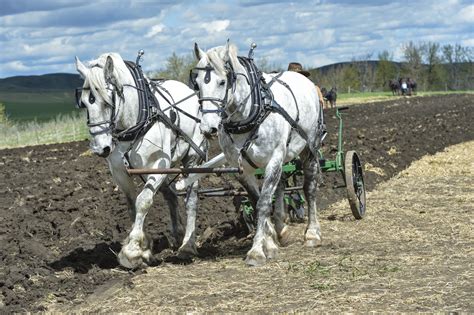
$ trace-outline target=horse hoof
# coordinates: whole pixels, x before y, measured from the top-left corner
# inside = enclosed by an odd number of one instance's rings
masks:
[[[266,237],[264,244],[264,252],[267,259],[275,259],[277,258],[279,253],[279,249],[273,238],[269,237]]]
[[[252,266],[255,267],[264,265],[266,261],[266,256],[258,251],[252,250],[250,250],[247,255],[245,262],[248,266]]]
[[[317,247],[322,245],[322,240],[320,239],[313,238],[315,239],[306,239],[304,245],[307,247]]]
[[[279,253],[279,249],[275,246],[266,246],[265,254],[267,259],[274,259],[278,258]]]
[[[279,239],[280,245],[284,247],[289,245],[290,241],[290,230],[288,226],[286,225],[285,225],[279,234]]]
[[[187,260],[197,256],[198,253],[196,247],[188,244],[183,244],[178,250],[177,254],[177,258],[180,259]]]
[[[118,261],[121,266],[128,269],[135,269],[143,265],[143,261],[141,256],[131,258],[126,256],[123,252],[120,252],[118,256]]]
[[[265,264],[266,260],[267,259],[258,259],[247,257],[245,261],[245,262],[248,266],[255,267],[263,266]]]
[[[150,248],[142,248],[138,242],[130,242],[123,246],[117,258],[120,265],[126,268],[131,269],[135,269],[144,266],[148,263],[153,260],[152,252]],[[145,240],[145,245],[150,245],[150,243]]]

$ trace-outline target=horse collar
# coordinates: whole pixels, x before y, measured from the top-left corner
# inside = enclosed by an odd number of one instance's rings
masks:
[[[250,87],[251,104],[252,104],[251,110],[247,118],[243,120],[235,122],[231,121],[225,122],[223,124],[224,130],[229,134],[239,134],[246,133],[254,129],[262,120],[265,115],[264,104],[262,92],[262,80],[261,73],[253,62],[253,59],[239,56],[238,59],[240,63],[245,69],[247,73],[247,81]],[[235,73],[232,68],[233,77],[235,78]]]

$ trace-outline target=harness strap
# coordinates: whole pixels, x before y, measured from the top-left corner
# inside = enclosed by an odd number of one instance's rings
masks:
[[[277,82],[287,88],[291,94],[294,100],[297,112],[297,116],[295,120],[297,123],[299,120],[299,109],[297,101],[295,96],[292,90],[288,84],[279,78],[283,75],[283,72],[280,72],[279,74],[273,77],[271,81],[267,84],[263,84],[263,86],[269,94],[270,96],[271,102],[273,102],[274,98],[270,88],[275,82]],[[282,110],[284,109],[280,107]]]
[[[139,110],[138,121],[136,125],[125,130],[121,131],[117,133],[116,137],[118,141],[129,141],[137,139],[139,134],[143,134],[143,130],[145,126],[150,120],[151,110],[150,110],[152,106],[158,107],[158,103],[152,104],[148,101],[149,99],[149,90],[144,79],[143,75],[139,66],[134,63],[130,61],[124,61],[132,76],[137,86],[137,90],[142,93],[138,93],[139,101]],[[151,126],[147,130],[148,130]]]
[[[161,111],[165,112],[171,108],[172,108],[178,111],[188,117],[192,119],[198,123],[202,122],[201,121],[200,119],[190,114],[178,107],[176,105],[185,101],[188,99],[189,99],[198,94],[200,92],[195,92],[193,93],[173,104],[168,102],[171,105]]]
[[[207,155],[200,149],[198,145],[196,145],[192,139],[182,131],[183,130],[171,121],[171,120],[162,110],[158,110],[156,114],[159,120],[163,122],[166,126],[173,130],[176,134],[184,139],[195,151],[200,157],[201,159],[206,160]],[[153,99],[157,102],[156,95],[152,94]]]

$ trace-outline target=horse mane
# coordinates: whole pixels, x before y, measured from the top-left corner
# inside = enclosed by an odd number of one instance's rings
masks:
[[[116,78],[118,83],[125,82],[128,74],[128,70],[120,55],[117,53],[104,53],[98,58],[94,60],[89,61],[89,74],[86,79],[86,84],[89,84],[90,89],[95,91],[95,93],[107,102],[112,104],[112,100],[107,91],[107,84],[105,80],[104,73],[104,69],[107,59],[109,56],[112,58],[114,66],[113,73],[114,77]]]
[[[225,67],[226,58],[225,53],[225,46],[219,46],[211,49],[206,52],[207,57],[209,62],[215,69],[218,73],[222,75],[226,75],[227,71]],[[229,56],[230,60],[229,61],[233,68],[234,69],[240,68],[241,66],[238,60],[238,50],[237,46],[233,44],[229,44]]]

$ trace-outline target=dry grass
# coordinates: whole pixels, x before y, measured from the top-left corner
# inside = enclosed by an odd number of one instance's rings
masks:
[[[321,248],[309,249],[300,246],[304,226],[295,226],[293,230],[296,242],[281,250],[281,257],[261,268],[247,268],[241,257],[231,257],[210,261],[197,261],[187,266],[167,264],[147,269],[146,273],[134,276],[129,284],[116,284],[95,294],[79,307],[66,307],[61,311],[100,312],[206,312],[292,312],[296,311],[345,312],[389,311],[393,312],[474,311],[473,295],[474,289],[473,255],[474,243],[473,225],[474,185],[474,141],[448,148],[445,152],[425,157],[391,180],[378,186],[376,190],[368,194],[368,215],[363,221],[353,221],[347,201],[340,202],[321,214],[324,243]]]

